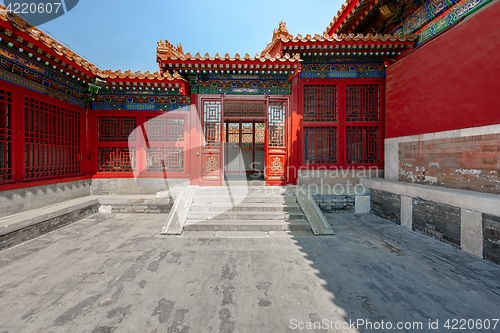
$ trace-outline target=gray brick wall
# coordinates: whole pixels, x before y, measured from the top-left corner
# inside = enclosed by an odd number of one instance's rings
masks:
[[[355,204],[355,199],[353,195],[332,195],[320,194],[316,194],[312,196],[320,208],[324,212],[354,212]]]
[[[486,214],[483,214],[483,255],[485,259],[490,260],[496,263],[500,264],[500,217]]]
[[[375,190],[371,190],[370,198],[371,208],[371,213],[378,216],[393,222],[397,224],[401,223],[400,215],[401,205],[401,199],[400,195],[395,194],[383,191]]]
[[[437,239],[451,244],[460,248],[461,220],[461,209],[456,207],[437,203],[417,198],[413,198],[413,229],[433,237]]]

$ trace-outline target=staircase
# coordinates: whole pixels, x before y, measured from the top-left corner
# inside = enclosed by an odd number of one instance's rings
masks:
[[[306,220],[294,194],[286,193],[285,188],[277,187],[237,187],[218,188],[214,187],[208,188],[200,188],[195,195],[184,225],[184,231],[289,231],[310,230],[310,225]]]

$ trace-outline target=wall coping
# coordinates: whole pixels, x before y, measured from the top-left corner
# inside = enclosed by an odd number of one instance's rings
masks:
[[[476,127],[444,131],[428,133],[417,135],[404,136],[391,138],[386,138],[385,141],[386,144],[396,143],[400,143],[431,140],[448,139],[454,138],[475,136],[492,134],[496,134],[500,133],[500,124],[494,124],[496,125],[491,125]]]
[[[493,215],[500,216],[500,195],[484,193],[440,187],[410,183],[381,179],[372,179],[364,178],[359,181],[364,186],[373,190],[378,190],[414,198],[418,198],[469,210]]]

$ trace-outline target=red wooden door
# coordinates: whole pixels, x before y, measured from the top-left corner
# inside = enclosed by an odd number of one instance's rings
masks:
[[[222,185],[223,181],[223,163],[222,158],[223,154],[222,135],[222,100],[217,98],[211,98],[209,99],[202,99],[200,104],[201,108],[200,112],[201,120],[201,143],[199,151],[196,152],[201,170],[198,185]]]
[[[285,185],[288,181],[288,174],[287,170],[288,164],[288,153],[286,145],[286,136],[287,130],[286,123],[287,111],[287,100],[270,100],[268,104],[267,134],[265,156],[266,154],[266,172],[265,176],[267,185]]]

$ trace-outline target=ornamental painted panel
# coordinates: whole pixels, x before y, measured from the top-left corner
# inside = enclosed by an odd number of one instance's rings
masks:
[[[205,164],[205,171],[209,172],[213,171],[217,171],[218,169],[218,164],[217,159],[213,156],[209,156]]]
[[[271,171],[283,171],[284,169],[283,165],[283,161],[278,157],[274,157],[274,158],[271,162]]]
[[[311,64],[309,63],[302,64],[300,75],[299,73],[300,78],[385,78],[385,68],[382,62],[374,62],[373,58],[366,63],[351,62],[345,63],[339,63],[335,62],[329,63],[320,63],[318,58],[318,63]]]

